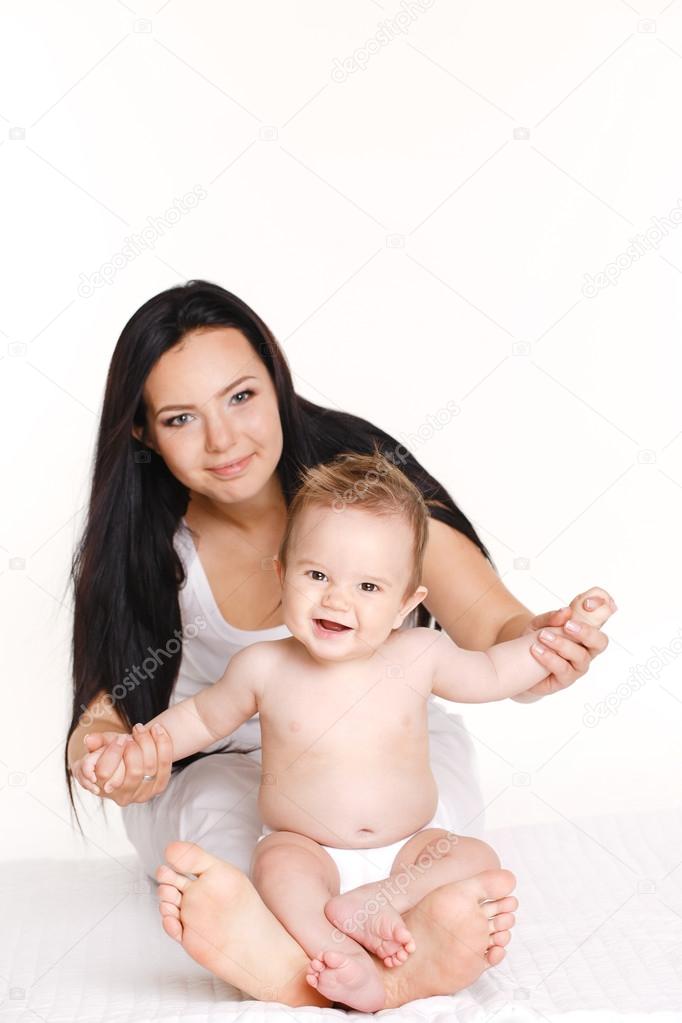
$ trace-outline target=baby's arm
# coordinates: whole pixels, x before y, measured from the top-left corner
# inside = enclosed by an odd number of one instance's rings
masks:
[[[439,632],[439,638],[430,646],[432,673],[432,692],[446,699],[466,703],[474,703],[498,701],[524,692],[547,676],[547,670],[533,658],[530,648],[537,638],[537,632],[491,646],[487,651],[471,651],[460,648],[443,632]],[[591,612],[576,610],[572,617],[593,625],[602,626],[612,613],[609,607],[605,604]]]
[[[179,703],[150,720],[144,727],[148,729],[157,723],[165,728],[171,739],[173,752],[172,760],[176,761],[201,750],[219,738],[226,737],[257,711],[262,682],[265,677],[263,658],[265,643],[261,642],[242,649],[231,658],[223,676],[196,696]],[[117,788],[125,781],[126,763],[123,757],[109,778],[100,778],[103,787],[110,783]],[[100,747],[84,758],[83,772],[93,783],[97,782],[94,771],[95,765],[103,751]],[[136,734],[134,730],[131,736],[125,738],[134,743]]]
[[[196,695],[178,703],[149,721],[145,727],[149,728],[158,722],[168,733],[172,741],[174,762],[204,749],[218,739],[226,737],[257,712],[262,680],[262,648],[266,643],[257,643],[242,649],[232,656],[222,677]]]

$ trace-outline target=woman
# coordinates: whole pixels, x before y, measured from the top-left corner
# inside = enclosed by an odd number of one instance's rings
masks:
[[[230,740],[175,765],[167,788],[172,756],[168,736],[140,733],[141,750],[121,736],[222,674],[231,654],[247,643],[289,635],[280,615],[279,589],[273,565],[300,470],[347,450],[371,453],[376,443],[420,487],[432,511],[423,580],[430,594],[409,624],[442,626],[459,645],[477,650],[546,624],[556,626],[553,648],[536,654],[549,676],[520,700],[532,700],[574,682],[608,642],[598,630],[585,626],[575,639],[564,628],[570,609],[534,617],[503,586],[475,530],[444,488],[393,437],[358,417],[318,406],[295,393],[286,360],[269,329],[242,300],[214,284],[195,280],[157,295],[142,306],[124,328],[113,355],[106,384],[87,521],[72,567],[75,596],[73,644],[74,700],[66,752],[67,781],[76,776],[86,749],[107,746],[97,765],[97,779],[107,778],[122,757],[126,760],[126,785],[97,793],[123,807],[125,828],[150,875],[165,856],[169,864],[157,872],[163,926],[201,964],[251,996],[297,1006],[330,1004],[304,982],[308,957],[261,902],[245,874],[261,827],[255,807],[260,771],[258,719],[250,719]],[[418,949],[400,970],[389,971],[377,960],[386,984],[386,1008],[419,997],[459,990],[502,959],[514,920],[513,875],[492,861],[489,869],[468,880],[442,887],[407,915]],[[470,740],[457,720],[433,705],[429,711],[432,764],[455,829],[468,830],[482,811]]]

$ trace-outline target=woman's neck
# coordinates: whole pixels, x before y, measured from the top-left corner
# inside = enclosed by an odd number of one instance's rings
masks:
[[[237,532],[245,537],[271,529],[273,523],[278,525],[286,521],[287,509],[285,499],[277,473],[273,473],[268,483],[259,493],[244,501],[224,503],[218,502],[194,491],[190,491],[190,499],[185,518],[189,526],[200,533],[202,528],[227,528]]]

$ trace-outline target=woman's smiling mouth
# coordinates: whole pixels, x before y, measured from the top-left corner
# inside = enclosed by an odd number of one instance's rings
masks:
[[[247,467],[253,455],[249,455],[240,460],[211,468],[208,470],[222,477],[227,477],[232,476],[240,472]]]

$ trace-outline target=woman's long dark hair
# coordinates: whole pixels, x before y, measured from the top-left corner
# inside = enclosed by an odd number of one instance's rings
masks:
[[[90,500],[85,526],[72,561],[71,578],[75,594],[74,621],[71,652],[73,672],[73,709],[66,744],[96,695],[104,691],[127,726],[149,720],[167,708],[181,662],[181,619],[177,589],[186,581],[183,566],[172,541],[189,502],[189,492],[155,452],[132,436],[132,426],[145,427],[146,415],[142,392],[148,375],[161,356],[195,328],[215,325],[240,329],[265,365],[277,392],[284,447],[276,470],[288,505],[296,490],[300,471],[348,451],[372,455],[378,449],[402,469],[428,500],[431,514],[467,536],[492,564],[492,558],[471,524],[448,493],[402,444],[373,424],[355,415],[319,406],[296,394],[285,356],[266,324],[237,296],[212,283],[198,280],[162,292],[145,303],[125,325],[113,354],[107,378],[95,456]],[[136,679],[135,670],[159,648],[165,649],[165,659],[157,657],[151,683]],[[438,627],[422,603],[417,610],[416,624]],[[66,749],[66,774],[71,806],[75,809]],[[173,765],[176,771],[204,754],[197,754]],[[175,636],[176,653],[168,652]]]

